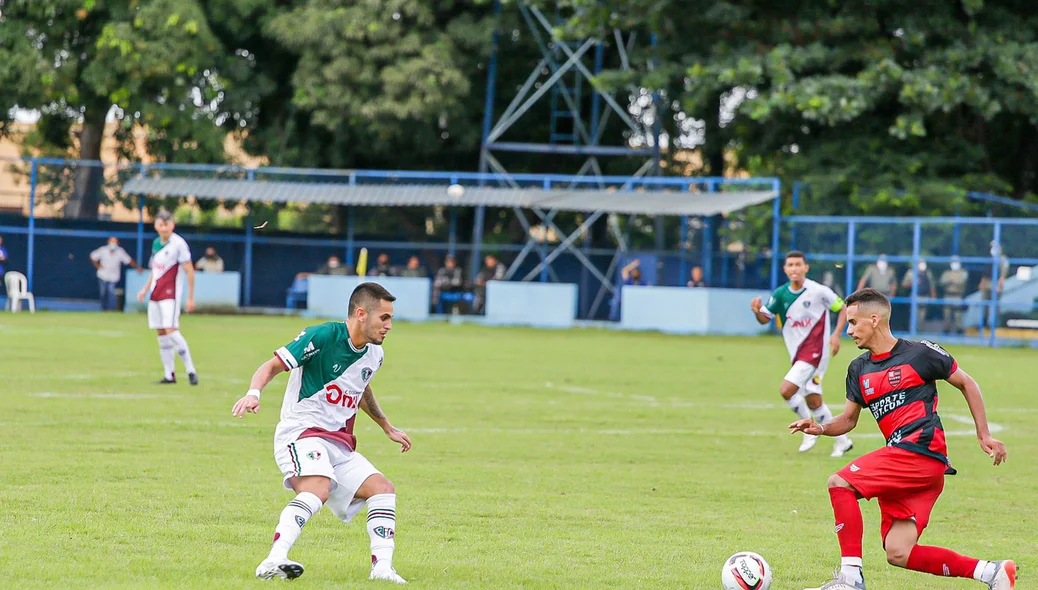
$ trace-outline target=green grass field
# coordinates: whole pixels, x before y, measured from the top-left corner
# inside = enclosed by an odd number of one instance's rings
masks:
[[[774,566],[776,590],[798,590],[829,578],[840,557],[824,480],[847,461],[829,458],[828,439],[803,456],[784,428],[793,417],[776,393],[788,361],[779,339],[674,337],[593,330],[547,331],[398,323],[386,342],[387,361],[372,386],[390,420],[410,434],[416,447],[405,456],[365,418],[359,421],[359,449],[394,482],[399,492],[396,568],[416,588],[718,588],[722,561],[736,550],[757,550]],[[0,316],[0,562],[5,566],[0,588],[260,588],[253,569],[266,554],[278,514],[292,494],[282,489],[271,446],[286,377],[281,375],[265,392],[261,413],[239,422],[229,413],[255,367],[312,321],[296,318],[186,316],[182,328],[191,345],[202,383],[190,388],[178,360],[178,385],[153,385],[160,374],[156,341],[143,316],[41,313]],[[1024,589],[1038,560],[1038,463],[1035,351],[950,348],[962,367],[981,381],[992,419],[1009,450],[1009,463],[995,469],[976,445],[964,400],[944,383],[941,406],[958,475],[950,478],[923,540],[983,558],[1014,557],[1024,569]],[[361,519],[345,526],[324,510],[307,525],[291,556],[308,567],[295,588],[370,587],[368,539]],[[866,571],[870,590],[978,589],[978,582],[937,579],[887,566],[878,536],[878,508],[864,502]],[[848,341],[825,378],[830,404],[842,405],[843,370],[857,352]],[[855,436],[855,456],[883,445],[873,420],[865,415]]]

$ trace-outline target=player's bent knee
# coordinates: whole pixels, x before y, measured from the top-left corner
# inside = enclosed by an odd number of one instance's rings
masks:
[[[903,568],[907,566],[912,549],[912,546],[908,546],[901,544],[887,544],[886,551],[887,562],[891,565]]]
[[[847,481],[837,474],[833,474],[828,478],[827,483],[827,488],[835,488],[840,487],[844,488],[853,489],[851,485]]]
[[[376,495],[385,494],[395,494],[395,487],[391,481],[381,474],[374,474],[367,478],[358,490],[356,496],[359,498],[366,499]]]
[[[376,476],[373,480],[375,493],[372,495],[381,494],[395,494],[395,487],[393,483],[383,476]]]
[[[800,387],[793,383],[784,379],[780,387],[780,395],[786,400],[790,399],[799,391]]]

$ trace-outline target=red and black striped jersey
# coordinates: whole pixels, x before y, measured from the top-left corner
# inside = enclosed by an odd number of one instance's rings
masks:
[[[948,467],[947,473],[954,474],[947,456],[947,448],[944,430],[937,412],[938,400],[937,380],[949,378],[959,368],[952,356],[937,344],[927,341],[916,342],[900,339],[889,353],[873,355],[867,352],[852,361],[848,369],[846,386],[848,399],[868,409],[876,420],[889,446],[893,446],[942,460]]]

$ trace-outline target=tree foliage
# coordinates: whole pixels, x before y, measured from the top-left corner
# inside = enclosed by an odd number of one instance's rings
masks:
[[[499,21],[487,0],[32,0],[0,0],[0,133],[9,133],[12,106],[39,110],[44,116],[23,142],[27,152],[97,160],[108,114],[115,105],[114,139],[123,158],[136,159],[141,137],[150,160],[172,162],[226,162],[225,138],[233,132],[248,152],[281,166],[352,168],[473,169],[478,159],[491,31],[503,30],[498,75],[499,104],[509,99],[541,57],[509,1]],[[718,175],[742,172],[810,182],[805,205],[817,213],[926,214],[965,210],[964,191],[980,190],[1030,199],[1038,190],[1038,18],[1026,0],[851,0],[565,0],[540,3],[547,13],[573,17],[558,28],[568,36],[610,38],[613,26],[642,35],[630,55],[631,72],[608,63],[599,80],[610,87],[652,89],[668,109],[663,121],[673,157],[694,123],[704,165],[697,172]],[[104,196],[100,174],[83,167],[64,179],[72,195],[68,214],[91,216]],[[545,141],[547,100],[509,131],[509,141]],[[513,156],[510,169],[551,172],[561,169],[558,158]],[[688,173],[672,156],[670,173]],[[420,229],[425,224],[416,217],[400,224]],[[764,229],[763,216],[746,227]]]
[[[777,3],[767,0],[597,1],[574,0],[581,17],[570,23],[575,34],[587,34],[605,27],[649,27],[659,35],[655,71],[644,70],[624,79],[657,88],[673,98],[680,110],[701,118],[720,120],[719,132],[707,133],[705,151],[732,150],[740,167],[756,175],[779,175],[789,187],[795,179],[812,183],[813,209],[820,213],[914,214],[947,213],[968,189],[1026,196],[1038,191],[1038,21],[1032,3],[1021,0],[980,0],[903,2],[892,0],[799,0]]]

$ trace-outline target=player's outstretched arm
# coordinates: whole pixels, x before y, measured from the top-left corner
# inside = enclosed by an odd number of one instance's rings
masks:
[[[241,419],[247,413],[258,413],[260,406],[260,394],[263,388],[277,375],[286,370],[280,359],[274,357],[259,366],[250,380],[250,388],[246,395],[239,399],[235,404],[232,410],[232,415]]]
[[[374,395],[369,384],[362,395],[359,406],[374,422],[379,425],[390,439],[397,443],[401,444],[401,452],[406,452],[411,449],[412,444],[410,439],[406,433],[394,427],[382,411],[374,397]]]
[[[772,319],[772,317],[761,311],[763,307],[763,300],[760,296],[752,298],[751,303],[751,308],[758,322],[762,325],[770,323]]]
[[[976,427],[978,442],[984,452],[990,456],[996,466],[1006,461],[1007,455],[1004,443],[991,436],[982,394],[979,385],[973,378],[960,368],[955,371],[947,380],[951,384],[961,391],[968,405]]]
[[[862,406],[850,400],[846,401],[844,412],[824,424],[819,424],[810,419],[803,419],[789,424],[790,434],[801,432],[812,435],[824,435],[835,437],[848,433],[856,427]]]

